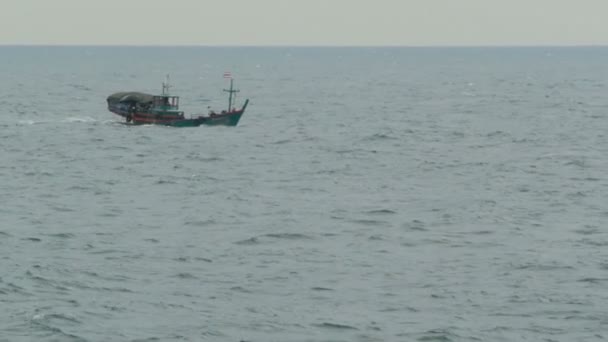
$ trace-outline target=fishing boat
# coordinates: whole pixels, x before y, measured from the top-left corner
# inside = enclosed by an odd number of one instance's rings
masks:
[[[234,95],[240,91],[233,88],[233,80],[230,76],[230,88],[223,90],[229,93],[228,104],[228,109],[217,112],[211,109],[207,115],[197,115],[186,118],[183,111],[179,111],[179,96],[171,95],[169,92],[170,87],[168,75],[166,81],[162,83],[162,93],[159,95],[154,95],[138,92],[118,92],[107,97],[108,110],[124,118],[128,124],[153,124],[178,127],[196,127],[202,125],[215,125],[236,126],[244,112],[249,102],[247,98],[240,109],[233,108]]]

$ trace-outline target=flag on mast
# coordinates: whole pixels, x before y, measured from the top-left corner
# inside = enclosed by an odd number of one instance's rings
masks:
[[[232,79],[232,75],[231,72],[227,71],[228,72],[224,72],[223,77],[225,78]]]

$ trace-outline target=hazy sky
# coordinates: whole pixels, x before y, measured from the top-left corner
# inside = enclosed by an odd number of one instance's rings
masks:
[[[168,1],[150,0],[0,0],[0,44],[46,44],[229,45],[482,45],[608,45],[608,0],[172,0]]]

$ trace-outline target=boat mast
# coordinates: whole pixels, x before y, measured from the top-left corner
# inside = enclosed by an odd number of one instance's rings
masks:
[[[167,73],[166,77],[166,81],[162,83],[162,95],[167,96],[169,95],[169,90],[171,86],[170,85],[169,80],[169,76]]]
[[[239,92],[239,90],[237,90],[233,89],[233,80],[231,77],[230,82],[230,88],[229,90],[225,89],[222,91],[229,92],[229,99],[228,112],[230,112],[232,107],[232,104],[233,94]]]

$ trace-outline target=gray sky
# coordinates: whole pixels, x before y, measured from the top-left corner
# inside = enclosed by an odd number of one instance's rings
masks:
[[[166,0],[0,0],[0,44],[79,44],[196,45],[454,45],[608,45],[608,0]]]

